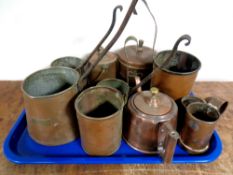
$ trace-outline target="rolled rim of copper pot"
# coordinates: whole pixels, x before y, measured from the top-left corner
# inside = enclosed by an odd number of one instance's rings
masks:
[[[65,93],[72,89],[77,87],[78,81],[80,77],[79,73],[74,69],[67,67],[49,67],[51,68],[42,69],[35,72],[26,77],[21,86],[21,88],[22,92],[30,98],[33,99],[40,99],[47,98],[56,97]],[[52,93],[47,95],[34,95],[30,92],[30,88],[29,88],[32,82],[33,83],[38,82],[38,78],[41,78],[43,74],[45,76],[47,72],[47,76],[48,75],[52,73],[53,74],[56,72],[61,75],[63,75],[67,74],[72,75],[72,79],[70,76],[64,77],[63,76],[63,80],[65,80],[64,78],[71,78],[70,86],[61,90],[57,92]],[[67,84],[68,83],[68,79],[66,79]],[[53,80],[54,82],[54,79]],[[64,82],[65,84],[65,81]]]
[[[216,121],[218,121],[220,117],[220,113],[215,108],[208,104],[200,102],[196,102],[189,104],[187,107],[187,112],[192,119],[199,122],[205,122],[205,124],[207,124],[211,125],[216,123]],[[216,119],[212,121],[208,121],[199,119],[198,118],[194,116],[192,112],[189,111],[192,110],[192,109],[194,105],[198,105],[200,106],[204,105],[206,107],[211,108],[212,112],[213,110],[216,116],[217,114],[217,118]]]
[[[122,111],[125,103],[124,104],[124,99],[120,91],[116,89],[111,87],[101,86],[94,86],[82,91],[78,96],[75,101],[74,106],[77,113],[81,114],[81,116],[87,119],[92,120],[98,121],[105,120],[106,120],[115,116]],[[110,115],[105,116],[101,117],[92,117],[87,115],[80,110],[78,105],[79,103],[86,94],[86,93],[94,90],[98,89],[101,88],[108,89],[115,93],[117,93],[117,96],[120,98],[121,104],[119,108],[117,108],[116,112],[115,112]]]
[[[78,58],[80,57],[68,56],[64,56],[66,57],[61,57],[56,59],[51,63],[51,67],[59,66],[63,67],[67,67],[75,69],[79,68],[79,66],[81,66],[82,59]]]
[[[191,71],[185,72],[178,72],[172,71],[167,69],[165,65],[165,67],[161,69],[160,67],[161,65],[164,61],[164,59],[162,59],[163,62],[159,64],[158,65],[158,60],[157,60],[161,54],[166,54],[167,58],[169,56],[172,51],[173,50],[166,50],[162,51],[156,54],[155,59],[154,57],[154,61],[153,65],[154,64],[158,67],[163,71],[168,73],[180,76],[185,75],[189,75],[199,71],[199,70],[201,67],[201,63],[199,59],[193,55],[187,52],[181,51],[177,51],[176,54],[178,53],[179,54],[185,54],[189,56],[187,57],[190,57],[195,60],[192,61],[196,61],[197,65],[197,67]]]

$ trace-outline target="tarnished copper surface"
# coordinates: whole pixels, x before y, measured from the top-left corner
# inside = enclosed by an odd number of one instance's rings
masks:
[[[77,73],[74,69],[62,67],[53,67],[55,68],[50,68],[39,71],[32,74],[25,79],[23,83],[22,88],[24,98],[24,102],[26,110],[26,115],[28,131],[31,137],[37,142],[44,145],[58,145],[67,143],[77,138],[78,136],[78,126],[76,121],[75,112],[73,104],[75,98],[78,92],[77,86],[78,78]]]
[[[128,144],[135,149],[141,152],[146,153],[152,154],[157,153],[161,153],[164,149],[157,150],[159,145],[164,145],[164,140],[170,132],[162,132],[165,133],[164,137],[160,135],[160,131],[165,129],[159,126],[162,124],[170,125],[173,131],[175,132],[177,119],[177,107],[175,103],[171,98],[166,95],[161,93],[155,94],[153,96],[153,90],[149,91],[145,91],[139,92],[135,94],[129,99],[127,107],[126,115],[124,116],[123,129],[123,135]],[[157,104],[155,104],[154,96],[158,95]],[[170,156],[172,154],[167,154]]]
[[[219,113],[215,108],[208,104],[200,102],[194,102],[187,106],[187,111],[183,128],[182,129],[180,135],[180,143],[189,153],[194,154],[199,154],[205,152],[209,147],[209,143],[220,115]]]
[[[107,156],[113,154],[119,147],[121,142],[122,132],[122,115],[124,103],[123,97],[118,90],[113,88],[107,87],[96,86],[85,90],[79,95],[75,102],[75,107],[77,115],[80,130],[81,144],[86,153],[90,155],[99,156]]]

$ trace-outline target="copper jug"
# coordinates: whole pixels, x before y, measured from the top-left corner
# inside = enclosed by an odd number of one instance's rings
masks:
[[[163,158],[165,163],[171,162],[174,153],[177,140],[179,136],[175,129],[177,124],[177,115],[178,109],[175,101],[165,94],[159,92],[157,88],[151,88],[151,91],[144,91],[138,92],[131,96],[128,102],[126,113],[123,119],[123,135],[127,143],[133,148],[141,152],[150,154],[159,153]]]

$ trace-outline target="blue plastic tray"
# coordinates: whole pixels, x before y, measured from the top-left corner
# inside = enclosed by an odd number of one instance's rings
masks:
[[[44,146],[37,143],[32,140],[29,135],[27,130],[27,126],[25,112],[24,110],[20,115],[18,119],[15,124],[11,130],[4,143],[4,153],[8,160],[15,163],[20,164],[135,164],[133,163],[142,164],[158,164],[163,163],[161,158],[157,155],[146,155],[139,152],[131,148],[122,140],[120,149],[113,155],[108,157],[97,157],[89,156],[85,153],[81,147],[80,142],[80,138],[74,141],[60,146]],[[204,154],[200,155],[190,155],[178,145],[177,145],[174,156],[173,163],[208,163],[216,160],[221,153],[222,149],[222,144],[220,139],[216,131],[215,131],[211,140],[210,147],[208,151]]]

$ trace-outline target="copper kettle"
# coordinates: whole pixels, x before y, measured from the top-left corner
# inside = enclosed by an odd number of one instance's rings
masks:
[[[131,96],[129,100],[127,105],[126,114],[123,120],[123,135],[127,143],[133,148],[141,152],[151,154],[157,153],[161,155],[165,163],[171,163],[172,159],[179,134],[176,131],[177,120],[177,116],[178,108],[174,100],[165,94],[161,93],[158,89],[153,87],[148,91],[144,91],[138,92]]]

